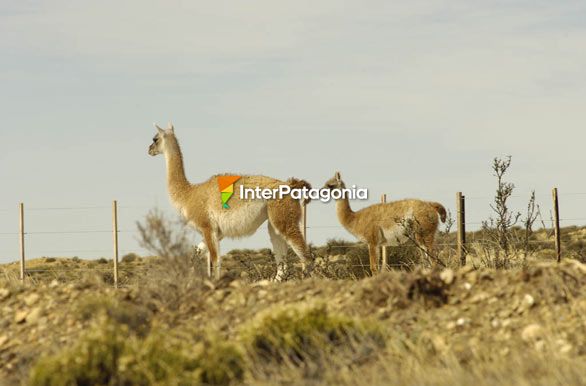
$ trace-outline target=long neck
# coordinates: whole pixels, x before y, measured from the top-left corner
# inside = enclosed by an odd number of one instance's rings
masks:
[[[168,137],[166,140],[166,149],[165,154],[167,166],[167,180],[169,193],[174,201],[180,200],[184,194],[188,189],[190,185],[185,175],[182,153],[178,142],[175,137]]]
[[[343,226],[347,228],[351,228],[354,220],[355,214],[352,210],[350,206],[348,197],[344,197],[336,200],[336,209],[338,218],[340,222]],[[344,188],[343,184],[340,188]]]

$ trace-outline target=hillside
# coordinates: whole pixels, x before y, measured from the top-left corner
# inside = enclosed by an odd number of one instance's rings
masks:
[[[520,270],[462,269],[395,271],[360,280],[330,280],[323,278],[275,283],[264,280],[254,282],[230,274],[216,282],[200,279],[187,271],[173,270],[166,266],[149,265],[149,261],[131,262],[150,267],[136,284],[115,290],[90,272],[67,284],[56,279],[23,286],[11,280],[0,281],[0,378],[6,384],[66,384],[73,381],[92,384],[308,384],[431,384],[435,385],[474,384],[481,385],[508,384],[575,385],[586,384],[586,265],[570,259],[560,264],[535,262]]]
[[[62,385],[73,384],[103,385],[262,384],[392,384],[442,385],[465,384],[489,385],[500,384],[575,385],[586,384],[586,314],[584,244],[586,228],[564,228],[562,235],[564,261],[555,264],[551,232],[542,229],[526,237],[520,228],[510,233],[511,249],[505,254],[490,236],[481,232],[468,233],[468,265],[460,269],[453,243],[454,233],[440,233],[436,262],[422,256],[415,244],[389,249],[389,271],[371,278],[365,245],[333,239],[324,246],[312,247],[317,263],[311,279],[300,280],[300,267],[292,253],[285,283],[272,283],[276,268],[270,250],[234,250],[224,256],[224,276],[218,281],[205,278],[204,257],[193,250],[179,230],[159,222],[145,234],[145,240],[160,257],[123,256],[119,265],[119,289],[114,289],[111,260],[44,257],[27,261],[27,277],[24,284],[17,279],[18,263],[0,265],[0,384]]]

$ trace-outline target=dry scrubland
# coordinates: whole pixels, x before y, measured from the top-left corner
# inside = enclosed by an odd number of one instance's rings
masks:
[[[374,277],[368,276],[368,255],[364,246],[336,241],[314,250],[320,261],[311,280],[296,280],[297,268],[290,271],[291,279],[284,283],[268,282],[275,269],[268,251],[233,251],[225,257],[226,274],[219,282],[203,279],[201,258],[187,251],[182,236],[161,237],[160,229],[145,235],[164,258],[127,256],[121,264],[122,289],[113,289],[109,262],[42,258],[29,263],[30,269],[51,269],[47,272],[32,272],[27,285],[19,285],[14,264],[0,267],[0,383],[43,385],[97,385],[290,384],[493,385],[497,384],[534,385],[586,385],[586,269],[583,242],[586,229],[565,228],[562,237],[569,258],[558,264],[551,262],[552,251],[539,242],[532,242],[529,250],[520,247],[511,251],[506,267],[493,261],[503,261],[502,251],[480,243],[471,246],[470,266],[458,270],[453,249],[444,247],[439,257],[449,268],[433,267],[420,259],[415,246],[391,249],[391,262],[403,267]],[[548,239],[546,230],[531,234],[534,241]],[[440,243],[452,240],[454,234],[444,234]],[[469,235],[469,239],[481,239],[481,235]]]

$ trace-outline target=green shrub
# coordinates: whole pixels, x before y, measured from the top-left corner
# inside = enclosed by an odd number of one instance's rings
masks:
[[[122,301],[116,298],[90,294],[80,299],[75,309],[75,314],[79,316],[81,320],[90,320],[101,317],[106,317],[119,324],[127,326],[129,330],[139,335],[146,335],[150,326],[150,319],[151,315],[149,311],[145,308],[129,302]]]
[[[147,380],[155,380],[163,384],[176,383],[181,384],[228,385],[235,380],[242,380],[245,372],[245,361],[240,349],[234,344],[223,339],[208,331],[192,336],[180,338],[171,336],[167,333],[157,329],[142,342],[133,346],[133,350],[122,358],[120,369],[125,381],[130,385],[136,385],[149,384]],[[174,377],[181,372],[185,374],[179,379]],[[196,343],[188,345],[187,341]]]
[[[42,357],[32,368],[29,378],[29,383],[34,386],[105,385],[129,385],[228,385],[234,380],[242,381],[244,374],[244,359],[235,345],[219,340],[199,342],[193,347],[185,342],[160,330],[154,331],[145,340],[131,334],[127,327],[108,318],[101,318],[99,322],[92,325],[89,331],[79,339],[73,347],[67,348],[55,354]]]
[[[125,255],[124,255],[121,260],[122,263],[131,263],[139,259],[139,256],[135,253],[129,253]]]
[[[107,259],[103,257],[98,259],[97,258],[97,263],[100,264],[108,264],[108,259]]]
[[[200,379],[203,384],[214,385],[226,385],[230,384],[232,380],[242,380],[245,372],[245,364],[244,357],[240,349],[232,343],[222,340],[222,338],[213,336],[206,340],[196,348],[197,365],[198,365]]]
[[[289,360],[296,364],[300,364],[307,360],[316,360],[341,348],[352,349],[362,344],[370,345],[374,344],[381,345],[384,340],[377,324],[368,324],[361,320],[329,313],[324,305],[304,307],[286,307],[280,310],[270,310],[253,321],[242,330],[242,339],[253,355],[265,360]]]
[[[123,327],[116,324],[105,322],[97,328],[92,328],[74,347],[64,350],[56,355],[43,356],[33,367],[30,374],[30,385],[47,386],[90,385],[107,385],[112,384],[117,373],[118,362],[126,347],[126,335]]]
[[[328,254],[333,255],[345,254],[354,247],[358,243],[349,241],[341,239],[332,238],[327,240],[326,245]]]
[[[259,249],[258,253],[262,255],[268,256],[272,256],[272,250],[269,248],[263,248]]]
[[[355,278],[361,278],[370,275],[370,260],[369,255],[368,246],[364,244],[356,243],[353,247],[348,249],[348,251],[345,255],[346,263],[349,270]]]
[[[143,341],[137,341],[128,347],[118,364],[118,371],[119,383],[125,385],[180,384],[189,385],[198,383],[200,371],[198,369],[196,359],[192,357],[184,345],[178,343],[175,339],[171,339],[160,332],[154,332]]]

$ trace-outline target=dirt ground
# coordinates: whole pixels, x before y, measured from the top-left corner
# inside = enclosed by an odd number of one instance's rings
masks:
[[[254,362],[233,384],[325,384],[335,382],[343,384],[427,384],[431,385],[464,384],[586,384],[586,265],[572,258],[561,263],[534,262],[521,269],[503,270],[465,268],[384,272],[379,275],[358,280],[317,278],[276,283],[265,280],[253,281],[244,276],[228,275],[217,281],[186,279],[185,275],[157,277],[148,260],[139,259],[131,263],[141,269],[140,279],[122,288],[114,289],[103,276],[90,271],[70,281],[56,276],[23,285],[12,279],[0,279],[0,384],[41,384],[30,379],[30,369],[41,358],[76,344],[102,312],[138,331],[156,329],[172,332],[194,329],[218,336],[221,340],[238,342],[242,341],[242,328],[260,317],[288,307],[324,307],[331,313],[379,326],[384,333],[384,344],[357,358],[326,365],[318,372],[307,372],[312,363],[293,366],[280,365],[278,373],[261,371],[262,363]]]

